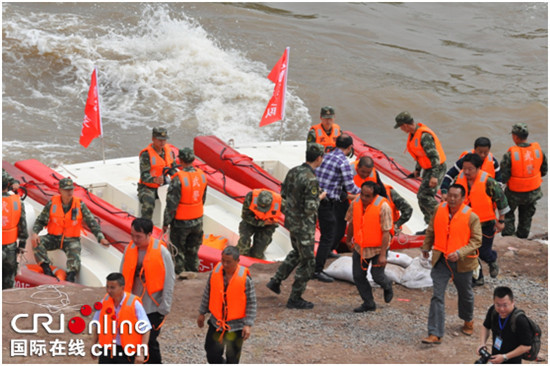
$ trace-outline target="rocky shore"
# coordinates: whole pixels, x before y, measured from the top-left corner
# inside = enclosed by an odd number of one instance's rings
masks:
[[[499,254],[500,274],[495,280],[486,275],[486,285],[475,288],[475,331],[471,338],[460,333],[462,322],[457,315],[457,299],[453,284],[449,285],[446,298],[446,333],[440,346],[421,345],[420,339],[425,336],[431,288],[421,289],[409,289],[398,285],[394,287],[395,296],[391,304],[384,304],[381,289],[374,289],[378,308],[376,312],[356,314],[351,310],[361,303],[355,285],[346,282],[322,283],[313,279],[303,297],[315,303],[314,310],[290,310],[285,307],[294,275],[282,284],[282,295],[276,295],[264,287],[279,264],[255,265],[251,268],[258,300],[258,316],[250,338],[243,347],[241,363],[438,363],[472,363],[479,357],[474,353],[479,342],[480,330],[487,309],[492,303],[492,291],[496,286],[505,285],[512,288],[516,297],[516,305],[521,308],[541,326],[543,334],[540,358],[546,363],[548,348],[548,246],[538,241],[496,237],[495,248]],[[52,329],[59,329],[59,315],[64,313],[65,323],[74,316],[81,316],[80,307],[100,300],[105,292],[103,288],[86,288],[68,286],[59,288],[3,290],[2,363],[94,363],[89,354],[92,338],[86,331],[76,336],[67,331],[61,334],[48,334],[40,327],[37,334],[16,334],[10,324],[15,314],[47,313],[53,315]],[[203,347],[206,328],[199,329],[196,324],[197,312],[207,276],[202,272],[196,279],[177,281],[172,309],[161,332],[160,341],[165,363],[207,363]],[[43,340],[47,347],[44,355],[10,357],[12,340]],[[67,342],[80,338],[84,344],[84,356],[52,356],[51,343],[56,339]],[[16,323],[22,328],[31,328],[31,320]],[[420,254],[419,248],[405,251],[413,257]],[[486,265],[483,273],[489,273]]]

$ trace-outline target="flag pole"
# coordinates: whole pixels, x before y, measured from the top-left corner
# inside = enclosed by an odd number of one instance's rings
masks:
[[[102,150],[103,164],[106,164],[105,157],[104,139],[103,137],[102,116],[101,105],[101,101],[99,83],[99,76],[98,72],[97,67],[94,67],[96,72],[97,84],[98,103],[99,117],[100,133]]]
[[[286,96],[287,84],[289,68],[290,51],[290,47],[286,47],[287,56],[286,65],[287,63],[285,78],[283,90],[283,102],[282,113],[281,126],[279,136],[279,144],[282,145],[283,125],[285,117],[286,105]]]

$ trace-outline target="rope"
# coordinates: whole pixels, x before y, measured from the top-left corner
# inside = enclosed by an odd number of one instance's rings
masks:
[[[222,186],[224,194],[231,198],[236,199],[243,199],[246,197],[244,196],[234,196],[229,193],[226,188],[227,183],[226,179],[226,175],[223,170],[215,170],[217,171],[210,172],[204,171],[204,173],[211,176],[217,173],[221,173],[222,175],[223,184]]]
[[[85,304],[75,305],[70,305],[70,299],[67,293],[58,289],[65,287],[62,285],[49,284],[47,285],[41,285],[34,288],[39,290],[31,294],[31,299],[35,299],[44,301],[47,300],[59,300],[60,305],[54,304],[46,304],[48,303],[25,300],[13,302],[7,301],[3,299],[2,302],[6,304],[20,304],[27,303],[39,306],[47,309],[51,313],[57,313],[63,311],[77,311]],[[3,290],[5,291],[20,291],[20,288]],[[48,296],[43,294],[52,294]]]

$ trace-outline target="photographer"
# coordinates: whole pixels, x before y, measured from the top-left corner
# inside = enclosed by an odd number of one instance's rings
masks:
[[[518,315],[516,319],[515,331],[513,330],[511,318],[514,311],[516,311],[513,294],[511,289],[507,287],[496,287],[493,295],[494,305],[489,308],[482,329],[479,348],[478,346],[477,353],[481,355],[480,350],[486,347],[486,343],[489,336],[489,331],[492,331],[493,343],[491,353],[492,356],[487,360],[494,364],[499,363],[508,363],[513,364],[522,362],[522,355],[531,349],[531,343],[532,333],[525,315]]]

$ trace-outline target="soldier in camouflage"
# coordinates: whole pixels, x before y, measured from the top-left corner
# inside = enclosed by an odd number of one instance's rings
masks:
[[[203,218],[202,211],[206,196],[206,177],[202,171],[193,167],[195,156],[192,148],[184,148],[179,151],[179,157],[182,164],[182,171],[177,174],[171,181],[168,189],[164,214],[163,225],[163,230],[165,233],[170,225],[170,239],[172,244],[179,250],[175,258],[175,274],[184,277],[183,272],[198,272],[199,266],[198,251],[203,239]],[[187,183],[190,178],[191,182],[185,186],[185,191],[190,190],[195,202],[184,202],[182,196],[182,180]],[[188,216],[191,211],[191,204],[197,209],[199,213],[195,215]],[[192,178],[187,172],[195,172],[200,176],[199,180]]]
[[[237,246],[241,254],[255,258],[265,259],[264,253],[269,244],[271,243],[273,234],[278,226],[277,222],[277,218],[283,209],[285,200],[281,200],[281,204],[275,207],[269,216],[268,214],[272,206],[274,195],[279,196],[278,194],[266,189],[260,189],[257,198],[257,202],[253,202],[253,193],[256,191],[250,191],[245,197],[242,209],[242,220],[239,225],[239,238]],[[254,210],[264,214],[265,218],[258,217]],[[254,241],[252,245],[252,236],[254,236]]]
[[[3,170],[2,183],[2,195],[3,199],[2,220],[3,225],[2,248],[2,289],[6,289],[13,288],[15,283],[15,278],[18,266],[17,257],[18,254],[25,252],[26,241],[28,236],[25,208],[20,199],[15,198],[17,204],[20,208],[20,215],[16,226],[18,243],[14,240],[11,244],[8,235],[3,231],[9,226],[13,226],[8,222],[11,217],[10,212],[11,204],[8,208],[8,202],[11,202],[8,190],[10,186],[10,178],[13,179],[8,173]]]
[[[139,156],[140,168],[140,180],[138,184],[138,197],[140,204],[141,217],[145,218],[152,219],[155,206],[155,202],[158,197],[157,188],[166,183],[166,175],[172,176],[177,173],[175,158],[171,149],[171,145],[165,142],[169,137],[166,128],[158,127],[154,127],[152,134],[152,143],[146,148],[141,151]],[[156,172],[156,170],[162,170],[162,167],[169,168],[167,172]],[[156,156],[151,157],[151,153],[158,154],[161,161],[157,161]],[[167,152],[171,156],[166,156]],[[154,166],[151,165],[154,161]]]
[[[409,144],[413,141],[420,127],[428,129],[420,123],[415,123],[411,115],[407,112],[402,112],[395,117],[395,129],[399,128],[404,132],[409,134],[408,147],[410,153],[416,161],[416,165],[413,174],[415,178],[419,177],[422,170],[422,181],[417,194],[418,204],[424,216],[425,223],[429,224],[437,203],[435,196],[444,178],[447,169],[443,150],[435,134],[424,132],[421,133],[420,142],[421,149],[424,152],[415,157],[409,148]],[[425,234],[425,230],[417,233],[417,235],[421,235]],[[421,163],[429,167],[422,168]],[[422,163],[420,159],[424,159],[426,163]]]
[[[280,285],[296,267],[295,281],[286,307],[293,309],[312,309],[314,304],[303,299],[302,295],[306,289],[307,283],[312,277],[315,265],[314,250],[314,239],[318,208],[320,203],[320,199],[324,199],[326,192],[319,193],[319,185],[314,170],[321,165],[323,159],[324,147],[316,143],[310,143],[307,147],[305,164],[290,169],[282,185],[281,195],[285,201],[285,226],[290,232],[293,250],[289,252],[283,263],[279,267],[276,273],[266,286],[275,293],[280,294]]]
[[[36,260],[42,267],[45,274],[55,277],[50,267],[50,260],[46,252],[58,249],[62,249],[65,253],[67,257],[67,275],[66,280],[70,282],[75,282],[75,278],[80,269],[81,263],[81,249],[80,236],[65,236],[65,232],[69,226],[73,226],[73,222],[78,220],[79,214],[101,245],[109,246],[109,242],[105,238],[97,221],[84,202],[77,197],[73,197],[74,189],[73,181],[69,178],[64,178],[59,181],[59,190],[60,196],[54,196],[44,207],[34,224],[31,239],[34,249],[34,253]],[[50,212],[52,208],[52,201],[60,198],[62,209],[65,215],[62,225],[62,234],[56,235],[49,233],[52,229]],[[38,234],[45,226],[48,226],[48,234],[40,237]],[[78,207],[78,203],[80,206],[80,214]]]
[[[526,142],[529,134],[528,127],[525,123],[518,123],[513,126],[512,131],[512,137],[516,146],[510,148],[501,160],[501,170],[502,180],[507,186],[505,190],[505,194],[511,210],[505,215],[505,227],[501,234],[504,236],[511,236],[515,234],[518,238],[527,238],[529,234],[531,225],[532,218],[536,211],[536,202],[544,196],[540,185],[542,178],[536,178],[539,182],[531,186],[521,183],[511,187],[511,183],[523,179],[532,179],[536,176],[546,176],[548,169],[547,158],[537,142],[532,143]],[[512,171],[518,171],[513,167],[523,164],[525,171],[523,177],[514,175]],[[515,213],[516,207],[518,210],[518,221],[517,232],[515,225]],[[513,153],[512,150],[518,150]]]
[[[6,178],[8,181],[8,189],[13,191],[15,192],[20,186],[20,182],[14,178],[3,168],[2,169],[2,178],[6,177]]]

